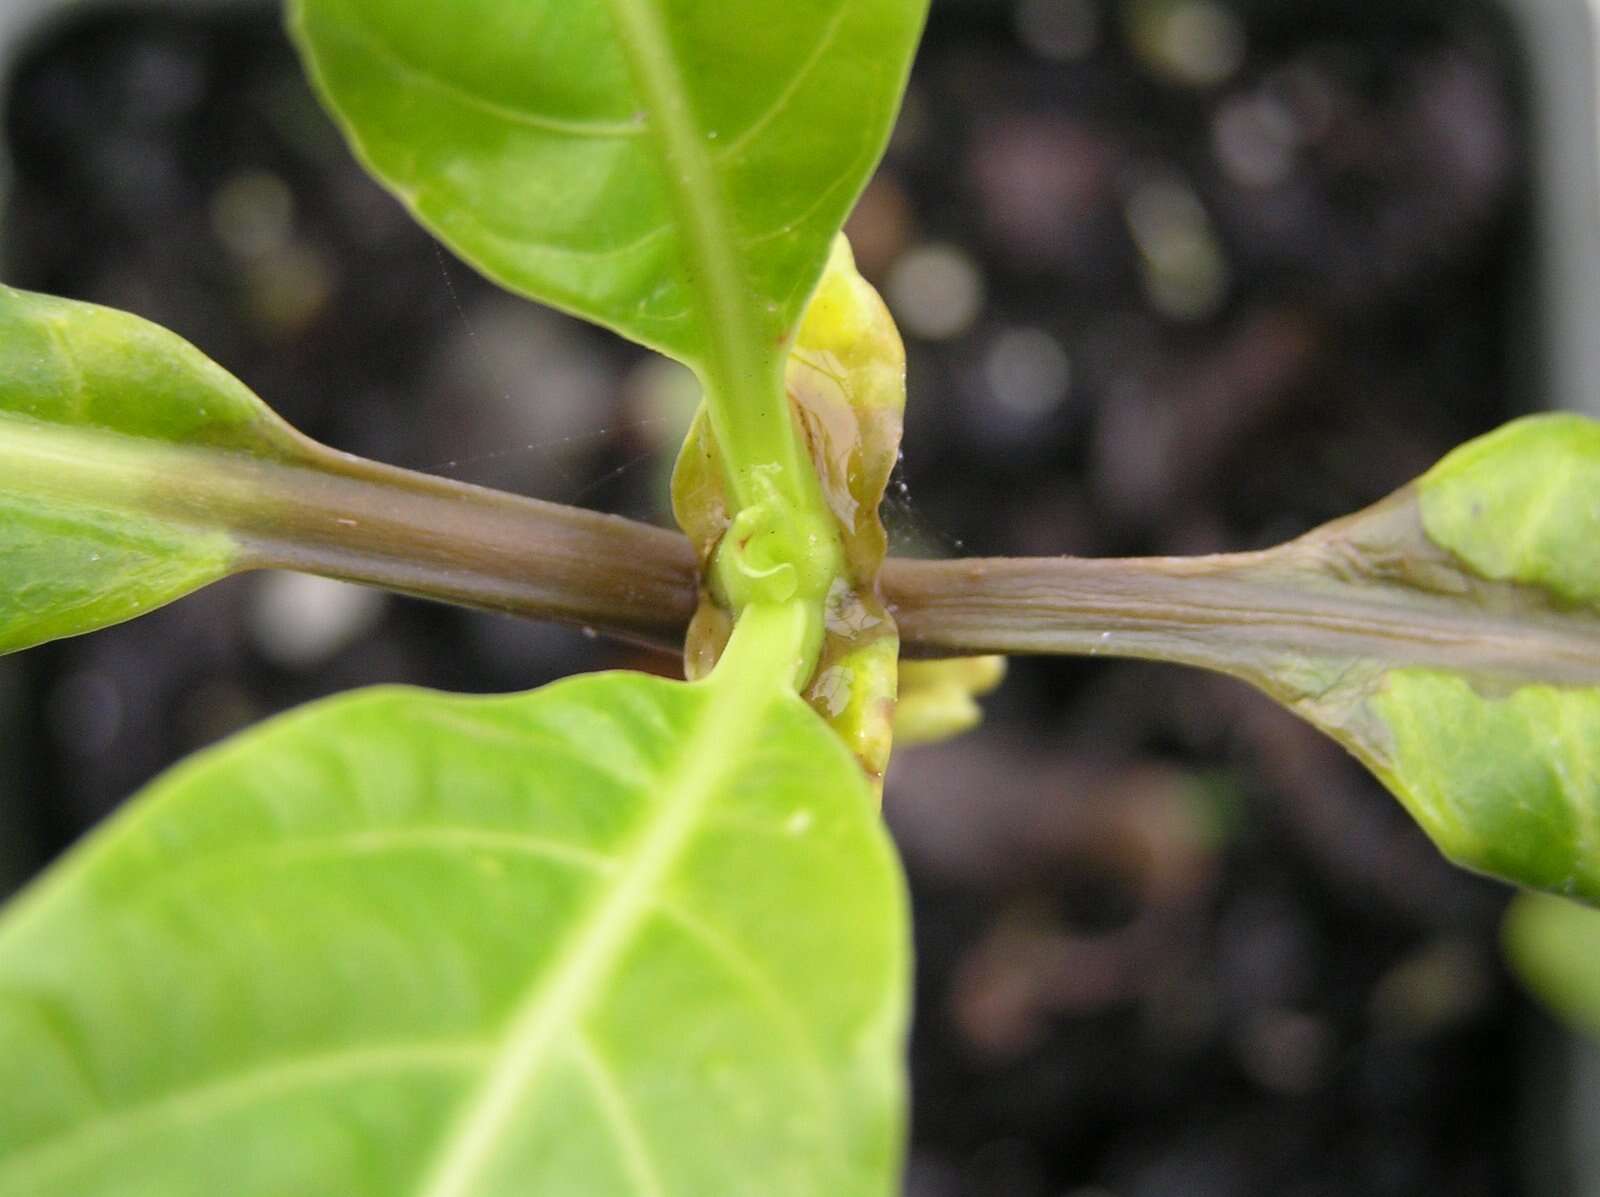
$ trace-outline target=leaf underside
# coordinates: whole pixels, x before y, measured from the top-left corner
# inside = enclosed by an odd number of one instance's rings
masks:
[[[907,962],[905,905],[895,860],[855,762],[793,694],[734,709],[712,689],[616,673],[576,679],[527,696],[475,700],[390,688],[331,701],[259,728],[163,777],[9,912],[0,933],[0,1167],[3,1197],[338,1194],[342,1197],[550,1197],[889,1194],[898,1161]]]

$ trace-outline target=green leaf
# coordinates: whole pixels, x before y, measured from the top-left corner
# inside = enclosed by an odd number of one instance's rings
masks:
[[[1424,526],[1429,537],[1483,577],[1545,589],[1557,601],[1600,609],[1600,422],[1568,413],[1521,419],[1454,452],[1420,481],[1418,489]]]
[[[1266,665],[1264,686],[1346,744],[1389,786],[1447,856],[1466,867],[1528,887],[1600,903],[1600,573],[1600,425],[1577,416],[1556,415],[1521,420],[1454,452],[1417,483],[1369,511],[1331,525],[1266,557],[1264,572],[1295,570],[1297,589],[1326,601],[1296,652]]]
[[[432,5],[403,0],[294,0],[292,25],[311,74],[365,164],[433,231],[470,263],[512,290],[572,311],[733,382],[739,358],[776,348],[796,323],[837,231],[882,151],[898,105],[927,0],[745,0],[734,8],[709,0],[460,0]]]
[[[670,642],[693,593],[693,577],[664,530],[372,463],[319,445],[289,428],[235,379],[175,335],[126,313],[0,287],[0,654],[129,619],[230,573],[257,568],[294,569],[426,596]]]
[[[1455,451],[1417,483],[1417,507],[1425,535],[1461,572],[1486,581],[1471,588],[1481,606],[1520,614],[1530,628],[1564,628],[1576,643],[1568,654],[1550,651],[1545,667],[1553,684],[1544,684],[1525,667],[1521,672],[1467,667],[1449,673],[1426,669],[1397,670],[1371,704],[1389,741],[1380,772],[1451,858],[1525,886],[1600,902],[1600,683],[1592,664],[1600,657],[1600,423],[1573,414],[1521,419]],[[1563,670],[1563,654],[1571,665],[1588,659],[1588,675]]]
[[[1502,693],[1478,689],[1468,675],[1421,669],[1401,669],[1389,675],[1370,703],[1388,740],[1387,758],[1378,765],[1379,773],[1449,857],[1479,871],[1530,887],[1600,902],[1600,687],[1517,686]]]
[[[1600,903],[1600,684],[1547,685],[1490,671],[1409,669],[1390,675],[1372,704],[1389,741],[1380,772],[1451,858],[1524,885]],[[1416,484],[1418,510],[1425,536],[1463,572],[1501,586],[1473,586],[1481,603],[1524,613],[1530,624],[1563,625],[1590,644],[1591,662],[1600,652],[1600,422],[1561,413],[1519,420],[1452,453]],[[1552,653],[1547,667],[1556,675],[1562,662]]]
[[[1600,1037],[1600,910],[1548,895],[1530,893],[1519,895],[1510,905],[1501,931],[1507,959],[1530,990],[1561,1018],[1580,1031]]]
[[[618,674],[578,678],[529,695],[479,700],[388,688],[333,700],[254,730],[163,777],[9,912],[0,927],[0,1058],[18,1083],[0,1087],[0,1195],[7,1197],[284,1197],[289,1194],[437,1197],[715,1197],[725,1195],[888,1197],[900,1153],[907,976],[906,906],[897,864],[859,767],[811,711],[767,677],[689,684]]]
[[[241,546],[206,505],[195,501],[196,472],[215,474],[239,453],[263,460],[289,460],[303,452],[301,440],[236,380],[173,334],[125,313],[0,287],[0,649],[1,653],[130,618],[227,574],[240,563]]]
[[[1000,624],[1001,634],[962,638],[962,647],[1014,652],[1044,649],[1172,661],[1228,673],[1255,685],[1342,743],[1389,787],[1447,856],[1466,867],[1521,885],[1600,903],[1600,603],[1600,423],[1556,414],[1519,421],[1457,450],[1421,479],[1368,509],[1270,550],[1197,558],[963,564],[917,585],[964,620],[985,619]],[[969,575],[991,588],[980,607],[962,595]],[[899,591],[897,610],[914,612],[924,595]],[[913,639],[926,634],[915,613],[902,623]]]

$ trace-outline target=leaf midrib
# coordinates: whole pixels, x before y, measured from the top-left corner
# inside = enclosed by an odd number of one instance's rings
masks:
[[[771,346],[751,308],[757,300],[743,275],[735,248],[739,243],[717,181],[714,158],[702,138],[688,91],[673,52],[670,37],[650,0],[606,0],[652,128],[659,132],[663,183],[684,235],[688,287],[700,296],[708,353],[698,365],[704,371],[712,423],[729,458],[750,467],[739,447],[749,438],[760,441],[762,424],[781,437],[789,426],[764,410],[780,389],[781,346]],[[779,463],[790,470],[796,461],[786,460]]]
[[[738,747],[748,740],[767,712],[768,702],[752,701],[743,687],[708,684],[708,699],[692,732],[681,739],[674,765],[662,782],[654,814],[641,829],[631,848],[621,854],[615,886],[602,892],[569,937],[550,969],[536,980],[513,1011],[495,1054],[499,1061],[464,1105],[464,1113],[437,1153],[418,1197],[469,1197],[485,1168],[493,1161],[501,1139],[558,1042],[560,1032],[571,1029],[605,985],[623,951],[656,907],[655,892],[697,827],[712,798],[739,767]]]

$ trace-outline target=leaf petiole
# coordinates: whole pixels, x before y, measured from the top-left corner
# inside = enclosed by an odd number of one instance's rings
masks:
[[[775,686],[794,690],[804,684],[813,668],[821,634],[820,619],[812,604],[802,599],[779,603],[754,602],[745,608],[735,625],[729,643],[706,683],[718,687],[734,687],[747,690],[753,702]]]

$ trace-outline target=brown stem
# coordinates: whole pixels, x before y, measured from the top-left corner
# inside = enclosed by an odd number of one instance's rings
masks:
[[[1289,546],[1268,552],[1207,557],[1091,560],[1069,558],[889,563],[881,580],[909,653],[937,656],[969,653],[1054,654],[1145,658],[1229,672],[1275,690],[1270,680],[1284,660],[1368,660],[1386,664],[1445,667],[1504,677],[1600,685],[1600,631],[1594,621],[1530,609],[1498,611],[1477,607],[1471,598],[1358,581],[1334,581],[1294,565]]]
[[[890,560],[880,581],[909,655],[1057,654],[1155,659],[1219,670],[1271,688],[1285,661],[1351,659],[1468,669],[1499,676],[1600,685],[1600,620],[1548,610],[1514,589],[1429,588],[1388,572],[1372,546],[1375,536],[1388,548],[1415,538],[1403,492],[1391,503],[1269,552],[1193,558]],[[695,559],[684,536],[628,520],[524,498],[319,450],[306,467],[241,460],[232,480],[239,502],[229,504],[228,522],[246,546],[249,564],[311,572],[470,606],[587,626],[610,635],[669,648],[680,645],[696,599]],[[1405,560],[1418,560],[1426,545],[1403,544]]]
[[[622,518],[536,500],[378,464],[318,447],[315,468],[241,463],[250,500],[231,513],[230,526],[243,543],[251,566],[298,570],[473,607],[584,626],[617,638],[677,649],[697,599],[695,556],[683,535]]]

